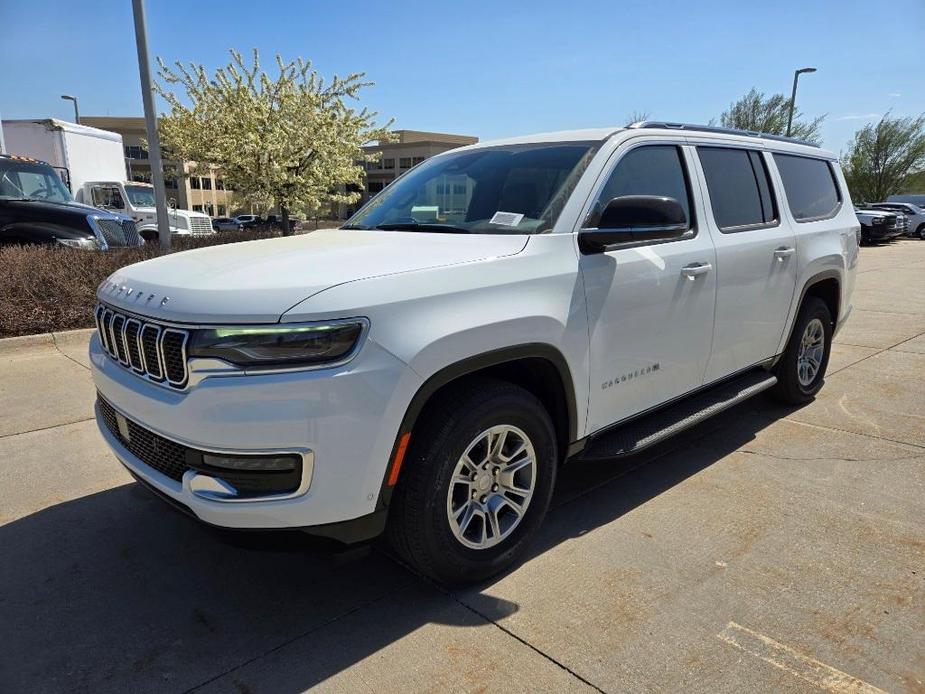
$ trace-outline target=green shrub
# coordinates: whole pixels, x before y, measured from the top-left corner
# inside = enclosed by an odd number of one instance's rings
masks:
[[[149,243],[145,247],[104,252],[86,251],[56,246],[16,246],[0,247],[0,338],[14,336],[92,327],[96,288],[100,283],[119,268],[157,256],[160,252],[155,244]],[[279,233],[264,231],[224,232],[207,236],[189,238],[177,237],[173,238],[174,252],[220,244],[276,237]]]

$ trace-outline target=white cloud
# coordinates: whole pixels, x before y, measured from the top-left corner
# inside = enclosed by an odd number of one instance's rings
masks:
[[[833,120],[838,121],[863,120],[871,120],[880,118],[882,114],[876,113],[867,113],[865,114],[851,113],[843,116],[838,117]]]
[[[898,98],[902,96],[902,93],[898,92],[892,92],[888,94],[889,97],[894,98]]]

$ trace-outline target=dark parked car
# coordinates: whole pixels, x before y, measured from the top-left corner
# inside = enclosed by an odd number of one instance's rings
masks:
[[[264,223],[258,215],[250,214],[243,214],[234,218],[234,222],[240,225],[240,228],[245,230],[263,226]]]
[[[0,154],[0,245],[33,244],[59,245],[88,250],[105,250],[111,248],[143,245],[144,241],[137,232],[134,221],[129,217],[95,208],[75,202],[59,176],[49,164],[29,158]]]
[[[243,229],[242,225],[234,220],[236,219],[226,217],[216,217],[212,219],[212,227],[216,232],[229,231],[238,231]]]
[[[854,208],[857,218],[861,225],[861,244],[868,244],[874,242],[891,240],[903,234],[905,230],[905,219],[902,215],[898,215],[881,210]]]
[[[874,203],[863,206],[867,209],[875,209],[900,214],[906,217],[907,224],[906,235],[915,237],[925,240],[925,208],[912,203],[900,202],[887,202],[883,203]]]
[[[282,219],[280,215],[271,214],[266,217],[266,224],[272,229],[278,230],[282,228]],[[302,220],[296,217],[289,216],[289,222],[290,230],[294,230],[301,222]]]

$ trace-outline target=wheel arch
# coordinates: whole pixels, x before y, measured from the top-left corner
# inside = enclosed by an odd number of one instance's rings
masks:
[[[428,403],[445,388],[470,378],[488,376],[520,385],[533,394],[543,403],[552,418],[560,451],[560,460],[564,458],[568,445],[578,438],[578,411],[572,374],[564,355],[554,346],[543,343],[530,343],[493,350],[471,356],[442,368],[428,378],[416,391],[407,408],[396,436],[381,487],[377,509],[387,508],[400,470],[393,473],[393,467],[399,466],[413,431]]]
[[[772,362],[776,364],[790,340],[801,309],[807,297],[814,296],[824,300],[832,316],[833,327],[838,325],[839,313],[841,308],[842,274],[838,269],[830,268],[812,275],[804,282],[797,302],[795,303],[779,346],[779,353]]]

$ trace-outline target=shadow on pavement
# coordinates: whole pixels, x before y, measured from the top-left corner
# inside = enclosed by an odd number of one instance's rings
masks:
[[[300,533],[235,533],[212,529],[174,511],[135,483],[53,506],[0,527],[0,620],[4,642],[0,648],[0,691],[178,691],[197,686],[305,638],[311,657],[273,660],[275,689],[306,689],[355,664],[430,622],[476,627],[488,624],[378,551],[367,547],[338,552]],[[755,433],[787,413],[758,398],[682,436],[663,448],[628,462],[572,465],[563,469],[552,512],[530,557],[534,558],[559,543],[611,522],[754,439]],[[479,588],[458,593],[458,598],[493,620],[516,612],[518,605],[479,594]],[[334,621],[351,626],[346,635],[329,634]]]

